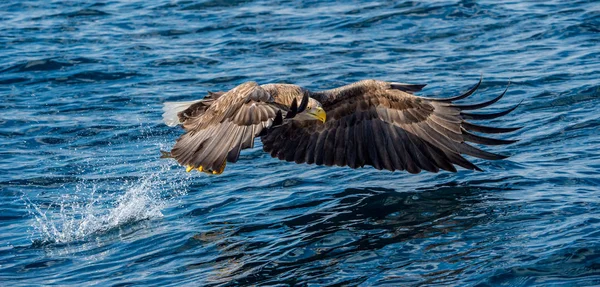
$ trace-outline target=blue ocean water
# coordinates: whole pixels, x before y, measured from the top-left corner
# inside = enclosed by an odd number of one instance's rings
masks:
[[[600,4],[596,1],[410,1],[387,2],[287,1],[121,1],[5,1],[0,2],[0,286],[72,285],[83,286],[375,286],[600,286],[600,23]],[[273,159],[262,151],[260,141],[219,177],[186,172],[171,161],[159,159],[159,149],[169,149],[182,130],[167,128],[161,121],[161,103],[201,98],[209,91],[228,90],[245,81],[294,83],[314,90],[331,88],[366,78],[429,84],[420,95],[453,96],[475,83],[482,73],[484,80],[475,102],[497,95],[511,82],[507,95],[489,111],[523,103],[508,116],[489,122],[497,126],[525,126],[508,137],[520,139],[519,143],[488,149],[512,155],[509,159],[493,162],[473,159],[485,172],[418,174],[291,164]]]

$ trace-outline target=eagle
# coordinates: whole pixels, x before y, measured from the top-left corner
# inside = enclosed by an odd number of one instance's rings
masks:
[[[469,112],[497,103],[506,93],[508,86],[500,95],[482,103],[466,104],[455,103],[475,93],[481,83],[481,77],[477,84],[458,96],[441,98],[422,97],[414,94],[424,89],[425,85],[400,83],[377,80],[364,80],[333,89],[314,92],[299,86],[290,84],[268,84],[260,85],[255,82],[245,82],[226,92],[210,92],[203,99],[187,102],[165,102],[163,119],[167,126],[181,125],[186,132],[179,137],[170,152],[163,152],[163,157],[173,158],[189,172],[195,170],[211,174],[221,174],[228,163],[238,162],[241,150],[253,147],[257,136],[262,142],[264,151],[276,158],[290,162],[356,168],[371,166],[378,170],[405,171],[410,173],[447,171],[456,172],[456,166],[471,170],[482,170],[462,155],[466,155],[487,160],[501,160],[508,156],[485,151],[468,143],[495,145],[511,144],[517,141],[486,137],[475,133],[499,134],[517,131],[520,127],[501,128],[471,123],[473,121],[494,119],[505,115],[517,108],[518,104],[500,112],[486,113]]]

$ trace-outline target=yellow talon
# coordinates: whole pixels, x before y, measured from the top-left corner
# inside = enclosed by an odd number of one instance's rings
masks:
[[[223,173],[224,170],[226,166],[226,159],[218,170],[206,169],[202,166],[200,166],[196,168],[190,165],[187,165],[186,168],[186,172],[190,172],[191,170],[195,170],[209,174],[217,175]]]
[[[220,168],[218,168],[220,169],[212,172],[214,174],[222,174],[226,166],[226,160],[224,160],[224,161]]]

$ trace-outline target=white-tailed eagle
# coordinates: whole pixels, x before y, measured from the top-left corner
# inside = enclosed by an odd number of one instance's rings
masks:
[[[291,84],[273,84],[259,85],[254,82],[244,83],[227,92],[212,93],[200,100],[180,103],[168,102],[164,104],[164,122],[170,126],[181,125],[186,132],[177,141],[170,153],[165,152],[164,156],[174,158],[189,171],[194,169],[213,174],[222,174],[227,162],[236,163],[242,150],[253,147],[254,139],[260,137],[265,152],[278,159],[298,163],[357,168],[369,165],[380,170],[404,170],[415,174],[423,170],[437,173],[440,169],[456,172],[455,165],[472,170],[481,170],[461,155],[466,155],[489,160],[503,159],[507,156],[484,151],[469,144],[496,145],[510,144],[515,141],[485,137],[472,132],[493,134],[511,132],[520,128],[500,128],[474,124],[469,121],[493,119],[505,115],[514,110],[517,106],[495,113],[472,113],[468,111],[486,107],[498,101],[507,91],[486,102],[474,104],[458,104],[454,102],[466,98],[476,91],[482,81],[460,96],[444,98],[430,98],[413,95],[425,86],[372,80],[365,80],[330,90],[315,92]]]

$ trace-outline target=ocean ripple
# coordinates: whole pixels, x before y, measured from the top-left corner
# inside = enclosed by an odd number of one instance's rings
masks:
[[[225,286],[256,285],[296,286],[417,286],[446,285],[473,286],[592,286],[600,283],[600,206],[598,201],[600,161],[600,120],[599,54],[600,11],[595,1],[402,1],[395,3],[341,3],[329,1],[159,1],[151,3],[133,0],[91,4],[83,1],[5,1],[0,4],[0,95],[0,229],[0,282],[12,286],[60,285]],[[484,81],[474,100],[485,100],[502,92],[510,81],[507,94],[491,111],[523,103],[508,116],[490,121],[490,125],[524,127],[510,135],[520,142],[490,150],[511,155],[506,161],[474,161],[486,171],[410,175],[405,173],[292,164],[270,158],[258,141],[220,176],[186,172],[174,162],[159,159],[159,150],[168,150],[182,131],[161,124],[162,102],[194,100],[211,91],[226,91],[245,81],[294,83],[312,89],[326,89],[366,78],[429,84],[420,95],[442,97],[454,95],[472,85],[483,74]]]

